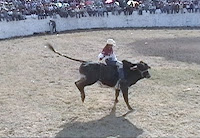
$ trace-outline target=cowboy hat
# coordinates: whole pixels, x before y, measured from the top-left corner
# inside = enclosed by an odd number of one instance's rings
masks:
[[[107,44],[115,46],[116,44],[116,42],[112,39],[108,39],[107,42]]]

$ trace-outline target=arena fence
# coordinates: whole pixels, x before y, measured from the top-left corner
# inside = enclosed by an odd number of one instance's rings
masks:
[[[26,36],[35,34],[40,33],[45,33],[50,31],[49,23],[50,19],[55,21],[56,22],[57,30],[58,32],[63,31],[72,30],[83,29],[106,28],[112,28],[141,27],[145,27],[143,28],[150,27],[200,27],[200,13],[170,14],[155,14],[143,13],[143,15],[138,15],[138,13],[133,13],[132,15],[126,16],[122,14],[123,15],[115,15],[109,14],[109,16],[101,17],[91,17],[73,18],[67,17],[69,18],[60,18],[58,15],[57,18],[49,18],[40,20],[29,17],[28,16],[26,20],[8,22],[4,21],[0,22],[0,39],[12,38],[13,37]]]

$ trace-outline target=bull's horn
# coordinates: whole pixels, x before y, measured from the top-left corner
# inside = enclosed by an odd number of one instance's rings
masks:
[[[135,67],[131,67],[130,70],[137,70],[137,66],[133,66]]]

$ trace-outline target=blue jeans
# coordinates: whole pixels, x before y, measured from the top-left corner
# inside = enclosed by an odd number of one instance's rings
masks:
[[[116,66],[116,62],[118,61],[114,61],[112,60],[106,59],[105,61],[107,65]]]
[[[117,66],[119,77],[119,79],[124,79],[124,74],[123,67],[119,67],[116,63],[118,62],[116,61],[114,61],[107,59],[105,61],[107,65],[116,66]]]

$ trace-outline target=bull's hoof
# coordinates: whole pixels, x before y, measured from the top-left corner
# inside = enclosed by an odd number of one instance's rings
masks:
[[[84,104],[85,96],[83,95],[81,95],[81,99]]]
[[[124,117],[133,112],[135,111],[133,110],[131,110],[129,111],[123,115],[122,116]]]
[[[128,107],[128,108],[131,112],[133,109],[134,108]]]
[[[81,99],[83,103],[84,103],[84,99]]]
[[[111,109],[111,113],[114,113],[116,111],[116,107],[115,106]]]

